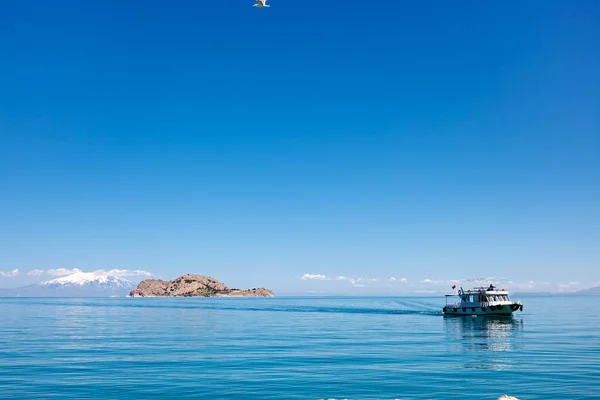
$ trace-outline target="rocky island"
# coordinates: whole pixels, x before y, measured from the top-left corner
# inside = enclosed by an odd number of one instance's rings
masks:
[[[273,297],[274,293],[270,290],[263,288],[257,288],[245,290],[235,289],[230,288],[220,281],[210,277],[192,274],[186,274],[172,281],[150,279],[144,280],[139,283],[138,287],[130,292],[130,297]]]

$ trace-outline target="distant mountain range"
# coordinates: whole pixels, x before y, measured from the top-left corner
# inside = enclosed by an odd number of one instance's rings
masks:
[[[596,286],[588,289],[571,292],[520,292],[512,294],[512,297],[525,296],[600,296],[600,286]]]
[[[0,296],[5,297],[107,297],[115,295],[123,296],[128,295],[130,291],[137,287],[134,283],[126,279],[120,277],[92,272],[79,272],[71,275],[19,288],[9,289],[0,289]]]
[[[594,295],[600,295],[600,286],[596,286],[585,290],[583,290],[576,292],[577,294]]]

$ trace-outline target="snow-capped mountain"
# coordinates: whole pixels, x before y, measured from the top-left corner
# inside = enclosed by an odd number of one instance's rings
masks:
[[[43,282],[38,283],[37,286],[48,288],[84,287],[95,287],[132,290],[136,287],[131,281],[115,276],[90,272],[79,272],[66,276]]]
[[[15,289],[6,289],[0,292],[1,296],[45,297],[108,297],[114,295],[124,296],[129,294],[131,290],[135,289],[137,285],[127,279],[103,273],[93,272],[78,272],[70,275]]]

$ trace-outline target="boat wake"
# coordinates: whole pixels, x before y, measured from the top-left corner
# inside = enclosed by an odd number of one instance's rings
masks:
[[[425,310],[397,309],[385,308],[348,307],[337,307],[315,306],[299,306],[297,307],[253,307],[235,308],[236,310],[249,311],[283,312],[298,313],[323,313],[346,314],[362,314],[385,315],[427,315],[438,316],[443,315],[441,311]]]
[[[138,298],[133,301],[122,299],[113,299],[109,302],[100,302],[78,299],[45,299],[37,302],[40,306],[53,305],[84,307],[96,308],[101,307],[138,309],[175,310],[186,310],[193,311],[197,310],[267,312],[296,313],[347,314],[378,315],[412,315],[439,316],[443,315],[440,306],[415,299],[391,299],[371,302],[371,304],[365,304],[360,301],[354,301],[350,300],[350,304],[342,304],[339,300],[333,301],[323,301],[327,304],[306,304],[287,301],[279,304],[268,301],[251,302],[243,301],[203,301],[204,299]]]
[[[391,315],[414,315],[437,316],[443,315],[438,306],[426,303],[413,301],[392,301],[384,304],[371,306],[353,306],[323,305],[285,304],[278,305],[270,304],[261,304],[251,305],[247,304],[205,303],[179,304],[156,304],[130,303],[125,306],[138,307],[189,309],[225,311],[275,312],[290,313],[313,313],[336,314]]]

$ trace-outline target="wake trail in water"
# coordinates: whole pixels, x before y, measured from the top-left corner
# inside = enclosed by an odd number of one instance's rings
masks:
[[[250,311],[284,312],[297,313],[324,313],[347,314],[360,314],[389,315],[441,315],[442,313],[429,310],[416,310],[402,309],[380,308],[365,308],[343,307],[310,306],[302,306],[300,307],[265,307],[252,307],[234,308],[235,310]]]
[[[439,310],[440,308],[439,304],[434,303],[415,299],[398,299],[393,302],[398,306],[410,308],[416,308],[420,309],[424,308],[430,311]]]
[[[150,309],[163,310],[187,310],[194,311],[198,310],[215,311],[237,311],[260,312],[303,313],[346,314],[377,315],[412,315],[439,316],[443,315],[438,306],[424,302],[403,299],[385,302],[370,307],[360,306],[310,305],[284,304],[279,305],[267,304],[258,305],[234,304],[184,303],[173,304],[161,301],[157,302],[149,302],[138,299],[131,299],[131,301],[108,303],[85,302],[73,303],[57,301],[47,302],[35,302],[39,305],[45,305],[62,306],[66,308],[75,307],[108,308]]]
[[[152,305],[144,304],[123,304],[121,306],[137,308],[179,309],[196,310],[235,311],[262,312],[302,313],[350,314],[375,315],[420,315],[439,316],[444,314],[440,311],[432,308],[430,309],[384,308],[376,307],[346,307],[324,306],[294,306],[290,305],[274,306],[237,306],[215,305],[192,305],[156,304]]]

